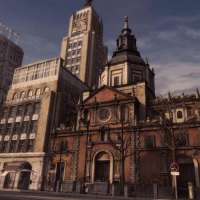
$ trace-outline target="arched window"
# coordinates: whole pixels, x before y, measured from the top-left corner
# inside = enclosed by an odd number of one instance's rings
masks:
[[[47,87],[45,87],[44,92],[49,92],[49,88]]]
[[[28,97],[30,97],[34,94],[33,93],[31,89],[28,93]]]
[[[13,96],[13,100],[16,100],[17,98],[17,93],[14,93]]]
[[[178,111],[177,114],[177,118],[179,119],[183,118],[183,114],[182,111]]]
[[[40,89],[38,89],[40,88],[36,89],[36,96],[39,96],[40,94]]]
[[[24,98],[25,96],[25,92],[23,92],[25,91],[21,92],[20,98]]]

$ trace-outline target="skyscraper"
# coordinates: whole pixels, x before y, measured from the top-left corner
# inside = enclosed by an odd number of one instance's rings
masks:
[[[5,98],[10,85],[11,85],[12,81],[13,74],[16,67],[20,67],[21,66],[24,53],[22,49],[17,45],[13,42],[2,35],[0,35],[0,99],[4,99]]]
[[[69,31],[67,36],[63,38],[61,49],[61,56],[64,60],[64,64],[66,68],[78,77],[90,87],[97,86],[98,84],[98,76],[101,69],[105,64],[107,57],[107,47],[104,46],[103,41],[103,25],[102,21],[92,6],[90,1],[87,1],[85,5],[81,10],[77,11],[71,16],[69,26]]]

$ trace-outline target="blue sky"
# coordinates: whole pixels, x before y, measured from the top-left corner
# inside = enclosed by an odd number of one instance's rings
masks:
[[[94,8],[102,19],[104,24],[104,43],[108,46],[110,57],[115,49],[115,41],[120,33],[124,23],[124,16],[129,16],[129,25],[133,31],[137,39],[137,45],[142,57],[147,57],[149,61],[150,66],[154,68],[156,75],[155,79],[157,95],[166,93],[169,91],[179,94],[183,92],[195,92],[196,87],[200,89],[200,0],[106,0],[94,0],[93,3]],[[63,37],[67,35],[69,18],[73,11],[81,9],[85,2],[84,0],[0,0],[0,20],[20,33],[20,39],[18,43],[24,50],[25,54],[23,64],[27,64],[39,60],[59,56],[60,50],[60,45]]]

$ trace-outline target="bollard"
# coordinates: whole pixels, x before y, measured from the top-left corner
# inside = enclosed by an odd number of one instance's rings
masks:
[[[192,200],[194,199],[194,195],[193,184],[190,182],[188,182],[188,189],[189,195],[189,199]]]

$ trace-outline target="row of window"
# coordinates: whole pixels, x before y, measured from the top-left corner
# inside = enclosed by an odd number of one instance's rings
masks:
[[[41,93],[41,89],[39,88],[38,87],[35,91],[35,93],[31,90],[28,91],[27,96],[26,93],[23,91],[19,93],[21,94],[14,93],[13,96],[13,100],[15,100],[20,98],[24,99],[23,98],[27,97],[31,97],[35,95],[35,96],[39,96]],[[48,92],[49,90],[48,86],[47,88],[46,86],[44,89],[44,92]]]
[[[40,109],[40,102],[35,102],[37,103],[30,103],[25,105],[21,105],[8,107],[3,108],[2,113],[2,118],[9,118],[17,116],[22,116],[22,115],[26,116],[32,114],[38,114]]]
[[[68,70],[72,72],[72,74],[73,74],[77,76],[80,74],[80,65],[75,65],[77,66],[73,66],[67,67]]]
[[[80,55],[79,57],[68,59],[67,60],[66,64],[68,65],[77,64],[75,63],[80,63],[81,59]]]
[[[34,144],[35,140],[33,139],[30,139],[26,140],[16,140],[8,141],[4,141],[0,143],[0,152],[2,153],[6,153],[23,152],[33,152],[34,148]]]
[[[25,121],[21,123],[22,122],[16,122],[12,124],[13,123],[7,123],[5,126],[4,124],[0,124],[0,135],[8,135],[22,133],[36,133],[38,124],[38,123],[37,119],[36,121]]]
[[[83,19],[88,17],[89,11],[84,11],[86,12],[80,13],[78,15],[78,13],[73,16],[74,17],[73,20],[78,20]]]
[[[144,147],[147,148],[151,148],[155,147],[156,143],[155,144],[156,140],[155,142],[155,136],[149,135],[150,136],[145,136],[144,139]],[[188,142],[187,135],[184,134],[182,135],[177,138],[178,144],[178,146],[187,146],[188,144]]]
[[[21,69],[17,70],[15,70],[15,73],[13,79],[13,84],[21,83],[23,82],[27,82],[33,80],[35,80],[48,77],[53,76],[58,74],[58,65],[46,65],[42,66],[42,64],[40,68],[38,68],[33,66],[25,67]],[[33,68],[30,68],[31,67]]]
[[[75,49],[79,47],[79,49],[82,45],[82,41],[73,41],[73,43],[69,43],[68,45],[68,49]]]

